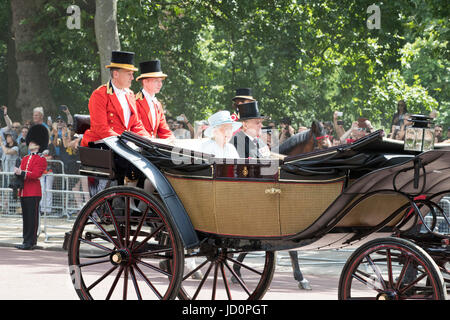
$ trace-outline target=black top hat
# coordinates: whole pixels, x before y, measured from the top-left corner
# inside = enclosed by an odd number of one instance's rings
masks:
[[[113,51],[112,50],[111,61],[110,65],[107,65],[106,68],[119,68],[133,71],[137,71],[138,70],[134,65],[134,52],[118,51]]]
[[[153,60],[149,61],[143,62],[139,64],[140,70],[141,75],[135,79],[137,81],[143,78],[165,78],[168,76],[162,72],[161,69],[161,65],[160,60]]]
[[[239,113],[239,120],[256,119],[266,119],[266,116],[260,114],[257,101],[251,101],[253,102],[245,103],[241,104],[237,106]]]
[[[40,147],[38,152],[41,153],[46,149],[47,149],[49,140],[49,132],[47,128],[43,125],[39,124],[32,126],[27,134],[26,139],[25,138],[27,148],[30,142],[34,142],[36,144]]]
[[[240,89],[236,89],[236,96],[231,99],[234,100],[239,98],[242,99],[246,99],[250,100],[255,101],[255,100],[252,95],[252,89],[250,88],[238,88]]]

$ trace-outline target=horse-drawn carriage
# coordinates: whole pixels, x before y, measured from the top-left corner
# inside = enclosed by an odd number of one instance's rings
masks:
[[[340,299],[364,298],[391,299],[446,299],[449,280],[450,235],[435,232],[437,218],[449,221],[438,201],[450,191],[450,149],[444,148],[418,154],[404,152],[402,144],[387,141],[380,130],[350,144],[288,157],[283,160],[243,159],[219,159],[182,146],[175,146],[149,140],[129,132],[80,149],[81,163],[80,173],[108,181],[111,185],[93,196],[80,212],[72,230],[68,251],[69,263],[76,291],[81,299],[175,299],[261,299],[270,285],[275,269],[275,251],[297,249],[328,249],[359,245],[343,268],[338,291]],[[193,260],[196,266],[186,269],[187,262]],[[194,281],[191,276],[200,272],[200,279]],[[136,187],[129,186],[131,179]]]

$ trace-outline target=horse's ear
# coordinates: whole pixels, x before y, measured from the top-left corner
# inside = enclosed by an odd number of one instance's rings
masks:
[[[322,135],[321,134],[323,128],[319,121],[317,120],[313,120],[312,124],[311,125],[311,130],[314,134],[318,135]]]

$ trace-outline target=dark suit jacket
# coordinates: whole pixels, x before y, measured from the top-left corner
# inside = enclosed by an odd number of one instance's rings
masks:
[[[232,138],[230,142],[234,145],[238,153],[241,158],[262,158],[263,156],[259,150],[267,145],[260,139],[258,137],[256,143],[249,138],[242,130],[238,131]]]

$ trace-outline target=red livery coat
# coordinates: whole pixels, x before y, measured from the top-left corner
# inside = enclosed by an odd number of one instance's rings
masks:
[[[157,137],[161,139],[165,139],[174,136],[168,125],[166,121],[163,109],[161,103],[158,101],[155,108],[156,119],[152,119],[152,116],[150,111],[150,107],[146,98],[142,91],[139,91],[136,95],[136,104],[139,115],[146,131],[148,131],[153,138]],[[155,121],[155,129],[153,129],[153,124]]]
[[[149,133],[145,130],[136,108],[135,96],[130,89],[126,96],[131,114],[127,127],[125,124],[123,110],[119,101],[113,90],[112,84],[109,82],[101,86],[94,91],[91,96],[89,102],[90,121],[91,123],[90,128],[84,134],[80,145],[87,147],[89,142],[100,140],[107,137],[120,135],[125,131],[130,131],[146,137],[150,137]]]
[[[38,154],[32,154],[24,157],[21,162],[20,168],[22,171],[22,175],[24,179],[24,187],[19,192],[19,197],[41,197],[42,195],[40,180],[39,179],[43,174],[47,167],[47,160],[42,156]]]

